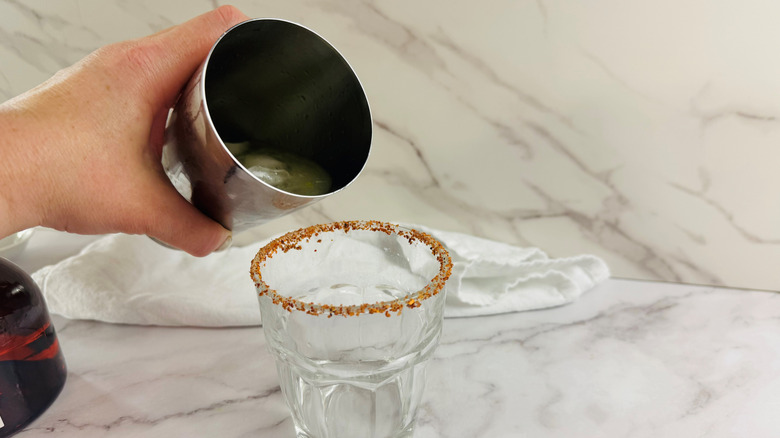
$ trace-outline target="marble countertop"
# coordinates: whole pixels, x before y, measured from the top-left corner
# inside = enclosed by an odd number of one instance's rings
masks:
[[[415,438],[620,436],[625,437],[733,436],[772,437],[780,435],[777,410],[780,405],[780,295],[775,293],[630,280],[611,279],[570,305],[552,309],[475,318],[446,319],[441,344],[430,366],[428,383]],[[66,387],[52,407],[18,437],[103,437],[294,437],[293,427],[281,395],[273,361],[266,351],[262,328],[220,329],[142,327],[69,320],[53,317],[70,371]],[[36,233],[18,263],[29,272],[73,253],[93,238],[43,230]]]

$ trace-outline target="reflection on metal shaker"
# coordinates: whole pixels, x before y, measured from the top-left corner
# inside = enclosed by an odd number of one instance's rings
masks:
[[[221,36],[183,91],[169,118],[163,155],[163,167],[177,190],[196,207],[228,229],[239,232],[287,214],[342,190],[355,180],[366,164],[371,146],[372,123],[369,105],[363,88],[352,68],[333,46],[314,32],[298,24],[278,19],[252,19],[236,25]],[[309,190],[292,183],[275,183],[279,171],[284,176],[295,173],[299,179],[327,177],[327,185],[318,182],[317,188]],[[265,167],[253,166],[251,160],[263,162]],[[270,177],[259,172],[274,173]]]

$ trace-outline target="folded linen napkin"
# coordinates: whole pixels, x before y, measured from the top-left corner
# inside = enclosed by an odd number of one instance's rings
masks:
[[[39,270],[32,275],[43,291],[51,312],[73,319],[88,319],[116,323],[174,326],[253,326],[261,323],[256,293],[249,275],[249,266],[258,249],[271,239],[244,247],[236,247],[199,259],[183,252],[166,248],[143,236],[116,234],[106,236],[85,247],[79,254]],[[600,258],[589,255],[552,259],[536,248],[521,248],[464,234],[435,230],[416,225],[410,225],[438,238],[450,252],[454,265],[445,308],[445,317],[460,317],[494,314],[543,308],[569,303],[586,291],[609,277],[608,267]]]

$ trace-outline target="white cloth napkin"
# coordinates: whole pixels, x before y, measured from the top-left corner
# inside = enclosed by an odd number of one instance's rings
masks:
[[[42,289],[51,312],[73,319],[88,319],[116,323],[174,326],[248,326],[261,324],[256,292],[249,275],[249,265],[257,251],[266,241],[213,254],[203,258],[195,258],[183,252],[162,247],[147,237],[118,234],[103,237],[84,248],[81,252],[54,265],[46,266],[33,274],[34,279]],[[536,248],[522,248],[459,233],[439,231],[416,225],[411,226],[431,234],[442,242],[450,252],[454,265],[446,303],[445,317],[465,317],[536,309],[567,304],[610,276],[608,267],[600,258],[589,255],[552,259]]]

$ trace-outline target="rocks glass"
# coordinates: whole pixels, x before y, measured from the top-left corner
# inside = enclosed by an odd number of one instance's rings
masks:
[[[275,358],[282,391],[291,411],[298,438],[374,438],[411,437],[424,386],[426,363],[437,346],[441,331],[445,297],[445,284],[451,273],[452,263],[446,249],[431,236],[416,230],[377,221],[352,221],[313,226],[288,233],[263,247],[252,262],[251,274],[257,288],[265,335],[269,349]]]

